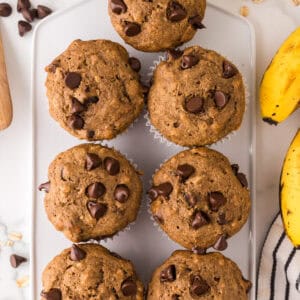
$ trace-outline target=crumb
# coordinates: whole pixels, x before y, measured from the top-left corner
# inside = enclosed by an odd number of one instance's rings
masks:
[[[29,283],[29,276],[27,275],[25,276],[20,278],[16,280],[17,286],[20,288],[26,287]]]
[[[241,16],[247,17],[249,14],[249,8],[246,6],[242,6],[240,9],[240,15],[243,15]]]
[[[299,6],[300,4],[300,0],[292,0],[295,6]]]
[[[15,241],[19,241],[22,240],[23,236],[21,233],[17,232],[12,232],[8,234],[8,238]]]

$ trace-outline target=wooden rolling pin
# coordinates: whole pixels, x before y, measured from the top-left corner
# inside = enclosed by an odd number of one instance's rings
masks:
[[[13,112],[12,114],[12,104],[9,86],[6,69],[5,59],[3,47],[1,33],[0,35],[0,130],[2,130],[6,128],[11,124]]]

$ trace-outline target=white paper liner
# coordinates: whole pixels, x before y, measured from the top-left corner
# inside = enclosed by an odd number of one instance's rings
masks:
[[[144,115],[145,120],[146,118],[146,126],[148,127],[151,134],[162,143],[167,145],[168,147],[176,144],[165,137],[153,126],[150,120],[150,116],[148,111],[148,109]],[[159,56],[158,59],[153,61],[153,65],[149,67],[148,77],[151,79],[153,77],[155,70],[160,63],[167,60],[167,56],[166,54],[163,56]],[[250,95],[248,86],[247,81],[244,75],[239,71],[242,75],[245,91],[245,107],[244,116],[246,112],[247,111],[250,100]],[[226,135],[226,136],[214,143],[209,145],[204,145],[208,147],[209,147],[213,145],[217,146],[229,140],[234,136],[235,136],[239,128],[236,130],[232,131]],[[228,61],[232,61],[226,57],[225,57]],[[192,148],[194,147],[190,147],[188,148]]]

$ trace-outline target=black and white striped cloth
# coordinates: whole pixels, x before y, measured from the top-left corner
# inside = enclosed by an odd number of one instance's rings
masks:
[[[270,228],[262,251],[257,284],[257,300],[300,300],[300,250],[297,250],[292,244],[284,232],[283,226],[280,214],[278,214],[274,220]]]

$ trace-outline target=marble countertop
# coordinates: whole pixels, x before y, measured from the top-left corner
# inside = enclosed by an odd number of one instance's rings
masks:
[[[22,264],[18,269],[12,269],[9,263],[9,254],[16,253],[29,257],[29,227],[30,193],[32,188],[30,175],[31,169],[30,161],[31,153],[31,120],[30,83],[32,32],[21,39],[17,33],[17,22],[21,16],[14,11],[13,16],[1,20],[1,30],[5,49],[7,66],[14,108],[14,119],[12,125],[6,130],[0,133],[0,267],[0,300],[10,300],[29,299],[29,263]],[[278,185],[282,162],[286,151],[291,140],[299,126],[300,111],[296,111],[286,122],[275,127],[262,122],[257,110],[257,199],[257,249],[259,253],[263,241],[269,225],[279,209],[278,192]],[[213,3],[238,14],[241,6],[249,6],[249,19],[255,27],[257,39],[257,83],[259,84],[264,71],[276,51],[282,42],[300,23],[300,6],[296,7],[291,0],[264,0],[259,5],[250,0],[209,0]],[[31,3],[48,5],[56,11],[79,1],[72,0],[42,0]],[[6,0],[9,4],[15,5],[16,1]]]

